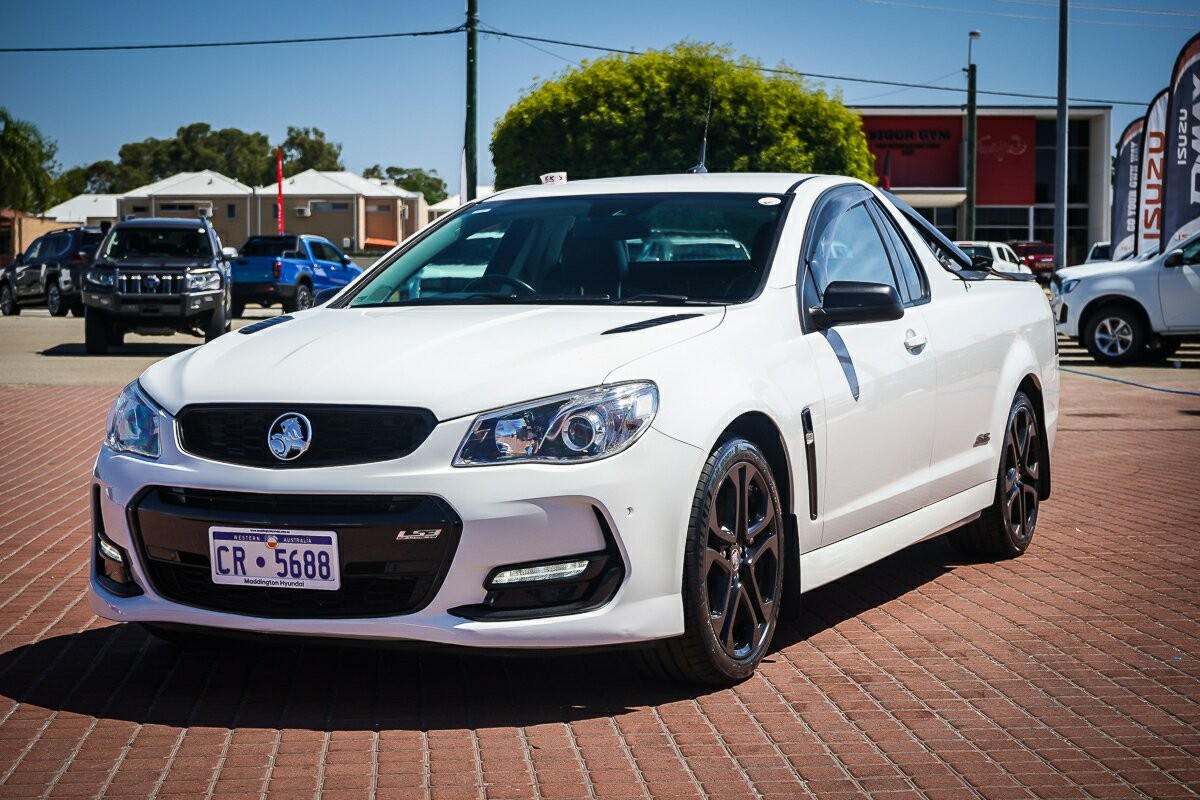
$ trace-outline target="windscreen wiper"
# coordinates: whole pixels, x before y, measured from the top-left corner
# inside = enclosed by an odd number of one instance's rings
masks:
[[[642,293],[614,300],[618,304],[653,304],[674,305],[678,304],[701,305],[723,305],[719,302],[708,300],[694,300],[685,295],[660,293]]]

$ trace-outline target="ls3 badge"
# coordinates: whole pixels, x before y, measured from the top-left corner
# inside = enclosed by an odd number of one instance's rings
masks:
[[[439,537],[441,529],[421,529],[419,530],[400,530],[395,537],[395,541],[403,541],[433,539]]]

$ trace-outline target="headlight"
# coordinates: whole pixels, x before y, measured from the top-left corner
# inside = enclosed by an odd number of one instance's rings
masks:
[[[219,289],[221,285],[220,273],[216,271],[206,271],[202,272],[188,273],[186,276],[186,287],[187,291],[202,291]]]
[[[106,270],[92,270],[87,272],[86,277],[86,281],[105,287],[110,287],[114,285],[116,276],[114,271]]]
[[[1064,282],[1062,286],[1062,293],[1065,294],[1072,292],[1080,283],[1080,279],[1071,279]]]
[[[105,445],[115,452],[128,452],[157,459],[160,455],[158,409],[142,391],[136,379],[125,387],[112,405],[107,419]]]
[[[483,414],[477,417],[454,459],[453,466],[472,466],[519,462],[576,463],[595,460],[616,454],[630,446],[649,426],[657,410],[658,394],[656,386],[649,382],[633,382],[593,388]]]

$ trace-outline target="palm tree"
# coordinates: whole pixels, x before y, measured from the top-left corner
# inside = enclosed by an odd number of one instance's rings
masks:
[[[13,118],[5,107],[0,106],[0,208],[11,208],[23,211],[42,211],[50,204],[53,188],[52,170],[55,166],[54,157],[57,145],[45,138],[33,123]]]

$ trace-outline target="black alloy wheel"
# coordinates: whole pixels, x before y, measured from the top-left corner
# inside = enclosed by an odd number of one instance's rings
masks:
[[[1011,407],[1002,443],[995,501],[979,518],[952,533],[951,541],[963,554],[984,559],[995,559],[1019,556],[1027,549],[1036,531],[1040,506],[1043,475],[1043,447],[1038,416],[1029,397],[1023,392],[1018,392]]]
[[[7,316],[11,316],[20,315],[21,309],[18,304],[10,286],[6,283],[0,285],[0,315]]]
[[[709,510],[704,573],[710,624],[714,636],[730,659],[744,659],[763,644],[774,623],[779,593],[777,586],[781,563],[779,527],[772,490],[764,474],[750,461],[739,461],[722,475],[716,497]]]
[[[655,672],[676,680],[712,686],[727,686],[749,678],[770,647],[780,614],[786,546],[785,520],[771,468],[757,446],[745,439],[731,439],[719,444],[706,462],[693,501],[683,569],[684,636],[660,642],[655,649],[645,652],[644,663]]]
[[[59,317],[66,316],[70,309],[69,305],[64,301],[60,288],[57,283],[57,278],[48,284],[46,295],[47,308],[52,316]]]
[[[293,304],[294,306],[293,311],[302,311],[311,308],[313,304],[313,297],[311,289],[305,284],[300,284],[297,288],[295,299]]]

